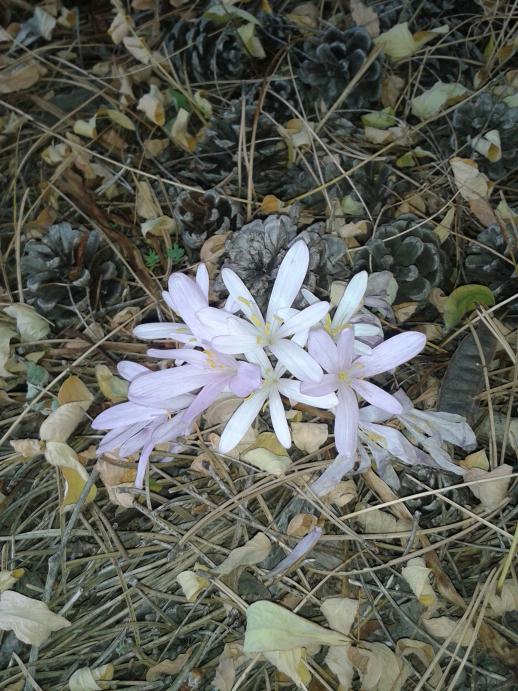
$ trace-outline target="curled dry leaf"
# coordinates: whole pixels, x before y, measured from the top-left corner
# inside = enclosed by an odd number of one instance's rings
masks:
[[[114,671],[114,666],[110,663],[96,668],[81,668],[75,671],[71,676],[68,682],[69,691],[97,691],[101,689],[108,689],[112,685],[104,682],[109,682],[113,679]]]
[[[475,631],[472,625],[468,622],[463,622],[459,619],[454,619],[447,616],[428,618],[424,617],[422,621],[424,626],[430,635],[442,639],[450,638],[450,642],[457,643],[464,647],[470,645],[475,636]]]
[[[271,543],[268,537],[263,533],[259,532],[245,544],[243,546],[233,549],[223,562],[219,566],[217,570],[220,575],[228,575],[237,568],[256,564],[266,559],[271,549]]]
[[[44,449],[44,444],[40,440],[34,439],[12,439],[9,443],[16,452],[21,454],[27,460],[43,453]]]
[[[71,402],[60,406],[47,417],[40,426],[40,440],[50,442],[65,442],[84,418],[84,411],[81,403]]]
[[[502,616],[505,612],[514,611],[518,611],[518,582],[509,578],[508,580],[504,581],[502,589],[500,593],[497,593],[496,590],[492,593],[489,599],[489,605],[494,616]]]
[[[365,28],[368,33],[373,39],[380,35],[380,23],[378,14],[370,7],[366,6],[361,0],[351,0],[350,6],[351,8],[351,13],[354,23],[358,26]]]
[[[247,451],[241,455],[242,459],[262,470],[278,477],[284,475],[291,465],[291,459],[286,455],[277,455],[266,448],[259,447]]]
[[[37,83],[41,77],[45,75],[47,70],[40,62],[30,59],[22,63],[15,63],[4,68],[0,73],[0,94],[7,94],[23,90],[29,89]]]
[[[33,306],[20,303],[15,303],[4,308],[4,312],[16,320],[16,327],[20,335],[22,341],[35,341],[43,339],[50,333],[50,323],[37,312]]]
[[[50,441],[46,443],[45,455],[45,460],[52,465],[59,467],[65,481],[65,491],[63,499],[63,503],[65,507],[75,504],[78,500],[89,477],[88,473],[80,461],[75,451],[66,443]],[[85,499],[85,504],[92,502],[95,498],[97,490],[94,484],[90,489]]]
[[[354,480],[339,481],[334,488],[327,494],[323,497],[330,503],[334,504],[340,508],[344,507],[351,502],[356,500],[357,496],[357,489]]]
[[[109,498],[113,503],[126,508],[132,508],[134,500],[133,495],[123,491],[126,488],[134,486],[137,470],[136,464],[132,467],[127,467],[127,462],[124,465],[113,462],[109,455],[104,455],[97,460],[96,467],[99,472],[101,479],[107,490]]]
[[[329,434],[327,425],[318,423],[306,422],[295,422],[291,424],[293,441],[296,447],[303,452],[310,454],[315,452],[327,441]]]
[[[248,607],[246,615],[247,620],[244,647],[244,653],[262,653],[271,651],[290,650],[325,645],[342,645],[348,642],[347,638],[339,632],[332,631],[305,619],[294,613],[270,601],[263,600],[253,603]]]
[[[178,655],[174,660],[164,659],[159,663],[150,667],[146,674],[146,681],[151,682],[155,682],[162,676],[178,674],[183,668],[190,657],[193,650],[189,649],[185,653]]]
[[[58,392],[58,401],[61,406],[68,403],[78,403],[84,411],[87,411],[94,399],[94,396],[79,377],[75,375],[71,375],[62,384]]]
[[[469,93],[467,89],[460,84],[454,83],[446,83],[438,81],[428,90],[411,100],[412,114],[424,121],[436,115],[442,110],[460,101]]]
[[[9,372],[6,368],[7,363],[10,357],[10,341],[16,334],[16,332],[8,326],[0,323],[0,377],[8,378],[13,376],[13,373]]]
[[[177,224],[175,220],[168,216],[159,216],[158,218],[150,219],[141,224],[141,231],[144,238],[149,234],[153,236],[162,237],[174,233],[177,228]]]
[[[387,31],[381,34],[375,39],[374,43],[382,49],[385,54],[393,60],[397,61],[411,56],[419,50],[425,44],[441,35],[448,32],[448,26],[442,26],[430,31],[423,31],[412,34],[408,27],[408,23],[404,22],[396,25]]]
[[[196,138],[188,132],[188,127],[190,116],[190,112],[182,108],[180,108],[171,128],[170,135],[171,139],[176,145],[185,150],[192,152],[196,145]]]
[[[108,30],[108,33],[114,44],[119,45],[129,33],[133,26],[132,20],[123,10],[119,10],[115,16]]]
[[[231,691],[234,685],[236,671],[247,659],[243,652],[243,645],[238,642],[226,643],[220,656],[218,665],[212,685],[216,691]]]
[[[428,670],[434,658],[435,654],[433,646],[422,641],[405,638],[397,640],[396,651],[401,658],[409,657],[413,655],[417,657],[426,669]],[[441,669],[437,663],[429,677],[429,683],[433,688],[437,688],[441,677]]]
[[[471,482],[479,480],[487,480],[477,484],[469,485],[470,492],[481,502],[483,508],[489,511],[493,510],[500,506],[507,494],[512,472],[512,467],[508,465],[504,464],[490,471],[485,471],[478,468],[473,468],[465,473],[463,477],[464,482]]]
[[[75,134],[89,138],[94,139],[97,137],[96,120],[96,115],[88,120],[76,120],[74,123],[73,130]]]
[[[411,526],[411,522],[396,518],[387,512],[378,509],[374,509],[356,516],[357,521],[365,533],[395,533],[408,530]],[[360,504],[355,507],[356,511],[367,508]]]
[[[186,598],[189,602],[193,602],[197,599],[198,594],[210,585],[209,580],[190,570],[186,570],[178,574],[176,579],[183,591]]]
[[[127,400],[128,382],[113,374],[107,366],[99,364],[95,366],[95,373],[98,385],[103,395],[114,403],[118,403]]]
[[[347,636],[348,636],[358,612],[359,604],[358,600],[345,597],[336,597],[326,599],[321,606],[321,610],[331,627]]]
[[[12,570],[0,570],[0,592],[10,589],[12,585],[13,585],[24,575],[25,571],[23,568]]]
[[[437,600],[435,593],[429,581],[430,576],[433,572],[426,566],[425,559],[418,557],[409,560],[406,565],[402,570],[402,576],[408,584],[414,594],[422,605],[428,608],[434,605]]]
[[[46,604],[17,592],[7,590],[0,594],[0,629],[7,631],[12,630],[19,640],[30,645],[40,646],[50,637],[51,633],[70,626],[70,622],[63,617],[56,615],[49,610]]]
[[[311,675],[305,663],[306,653],[302,646],[294,649],[281,651],[274,651],[264,652],[263,656],[283,674],[290,678],[300,688],[306,688],[311,680]]]
[[[149,92],[143,96],[142,96],[137,105],[137,109],[143,112],[149,120],[160,127],[162,127],[165,123],[165,118],[164,99],[163,95],[155,84],[151,84]]]
[[[302,537],[308,534],[313,529],[316,527],[318,519],[315,515],[300,513],[294,516],[290,521],[286,530],[287,535],[294,537]]]
[[[145,181],[136,181],[136,204],[135,208],[138,216],[147,220],[154,219],[161,216],[162,214],[161,208],[155,193],[150,184]]]
[[[265,59],[266,54],[259,38],[257,37],[255,32],[256,26],[255,22],[249,22],[244,24],[237,29],[237,32],[246,50],[250,56],[260,59]]]
[[[373,643],[363,642],[358,646],[350,646],[348,653],[349,659],[360,674],[362,688],[366,691],[398,691],[402,688],[408,674],[408,670],[404,662],[398,658],[392,650],[382,643]]]

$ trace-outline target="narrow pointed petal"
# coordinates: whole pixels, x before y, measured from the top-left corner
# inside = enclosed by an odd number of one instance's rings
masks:
[[[238,362],[236,365],[236,373],[230,380],[228,385],[230,389],[235,395],[243,398],[249,395],[260,387],[262,382],[260,367],[254,364],[246,362]]]
[[[319,382],[303,382],[301,385],[301,391],[304,395],[315,396],[320,396],[337,391],[339,384],[338,376],[332,373],[324,374]]]
[[[298,240],[290,249],[285,256],[279,268],[269,301],[266,321],[273,322],[274,317],[280,309],[291,307],[300,290],[307,272],[309,264],[309,251],[307,246],[302,240]]]
[[[207,360],[205,353],[201,351],[189,348],[167,349],[156,349],[152,348],[147,350],[147,355],[159,359],[175,360],[184,362],[201,367],[206,366]]]
[[[201,263],[198,266],[196,274],[196,282],[203,294],[208,303],[209,285],[209,276],[207,268],[205,264]]]
[[[193,334],[199,338],[207,337],[196,315],[199,311],[207,306],[207,300],[202,290],[195,281],[181,273],[176,273],[171,275],[168,283],[170,300],[174,310],[182,319],[189,328]]]
[[[181,336],[191,335],[190,331],[184,323],[162,322],[158,322],[154,323],[150,323],[137,325],[133,330],[133,335],[138,338],[145,340],[154,340],[165,339],[176,340],[178,335]]]
[[[376,406],[372,405],[360,407],[360,423],[379,423],[387,421],[392,415],[386,411],[382,410]]]
[[[98,415],[91,423],[92,428],[98,430],[111,429],[119,427],[126,426],[152,419],[162,414],[166,414],[168,412],[159,408],[144,407],[128,401],[111,407]]]
[[[355,457],[350,457],[339,455],[317,480],[309,486],[316,496],[324,496],[333,490],[346,474],[352,471],[355,465]]]
[[[304,394],[301,390],[301,386],[300,382],[283,378],[279,381],[278,386],[279,392],[288,398],[292,401],[301,403],[325,410],[329,410],[335,407],[338,403],[338,399],[335,393],[330,393],[320,396],[313,396]]]
[[[236,273],[230,269],[224,268],[221,273],[223,281],[232,299],[239,307],[249,320],[259,320],[260,324],[265,324],[260,310],[255,300],[246,286]]]
[[[340,333],[337,345],[337,351],[340,369],[341,370],[348,371],[351,366],[354,353],[354,332],[350,327]]]
[[[328,312],[330,307],[329,303],[325,302],[318,302],[304,309],[293,316],[286,320],[284,324],[278,329],[277,334],[280,338],[285,338],[301,332],[306,331],[322,320]]]
[[[308,290],[304,288],[303,287],[301,291],[304,298],[309,305],[313,304],[319,301],[319,299],[312,293]]]
[[[283,404],[281,398],[277,389],[272,389],[270,393],[269,400],[270,413],[274,431],[279,441],[285,448],[289,448],[291,445],[291,434],[289,429]]]
[[[117,368],[118,372],[122,377],[128,381],[132,381],[135,377],[144,374],[149,373],[150,370],[144,366],[134,362],[125,360],[118,363]]]
[[[396,398],[373,383],[363,380],[356,379],[351,382],[352,388],[367,401],[373,405],[394,415],[398,415],[403,412],[403,408]]]
[[[136,478],[135,479],[135,486],[139,489],[143,489],[144,480],[150,456],[153,449],[153,443],[149,442],[143,449],[138,462]]]
[[[339,362],[338,358],[337,347],[330,335],[323,329],[319,328],[311,331],[308,338],[308,351],[317,362],[328,372],[337,372],[339,368]]]
[[[367,271],[362,271],[352,277],[346,288],[344,293],[336,309],[332,322],[333,329],[337,328],[348,323],[352,317],[362,305],[364,296],[367,288],[368,276]]]
[[[418,332],[406,332],[395,336],[375,347],[370,355],[360,357],[355,364],[361,367],[361,377],[371,376],[394,369],[396,367],[410,360],[422,351],[426,343],[426,336]]]
[[[212,344],[215,350],[225,354],[242,354],[251,352],[260,347],[257,335],[244,334],[239,336],[233,335],[229,335],[217,336],[212,340]]]
[[[358,434],[359,412],[358,403],[354,392],[348,387],[344,387],[339,393],[339,402],[335,412],[335,443],[338,453],[347,457],[353,457],[356,452],[358,441]]]
[[[230,418],[221,437],[219,445],[219,452],[225,454],[232,450],[241,440],[259,413],[268,396],[268,390],[265,388],[253,394],[243,402]]]
[[[225,387],[226,383],[226,378],[224,375],[208,384],[197,394],[192,402],[184,412],[184,419],[186,424],[191,423],[213,403],[217,400]]]
[[[376,336],[380,334],[380,330],[378,326],[371,324],[359,322],[352,324],[352,326],[356,338],[364,338]]]
[[[301,380],[317,382],[321,379],[323,372],[321,368],[314,358],[297,344],[287,339],[282,339],[270,346],[270,350],[277,358],[296,378]]]
[[[136,378],[130,385],[128,393],[130,400],[143,405],[156,404],[165,398],[190,392],[204,386],[211,375],[209,371],[199,369],[191,365],[181,366],[147,374]]]

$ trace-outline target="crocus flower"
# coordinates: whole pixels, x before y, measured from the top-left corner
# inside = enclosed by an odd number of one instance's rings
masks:
[[[163,299],[170,308],[183,319],[183,322],[161,322],[142,324],[136,326],[133,332],[136,337],[147,340],[168,339],[195,346],[210,337],[208,329],[200,323],[196,315],[200,310],[208,306],[209,276],[205,264],[200,264],[197,269],[196,280],[180,272],[173,273],[169,279],[168,286],[169,290],[162,293]]]
[[[309,251],[304,241],[298,241],[288,251],[281,264],[273,287],[265,318],[262,314],[253,297],[239,277],[231,270],[226,268],[222,270],[222,277],[234,305],[238,305],[246,318],[230,316],[228,312],[212,308],[203,309],[197,315],[200,321],[215,333],[220,333],[212,339],[212,346],[219,352],[233,354],[243,353],[248,355],[266,348],[277,358],[279,362],[297,378],[312,381],[319,381],[322,375],[322,370],[315,360],[303,349],[300,334],[306,334],[310,328],[324,318],[329,309],[328,302],[318,302],[300,311],[292,310],[292,305],[299,292],[307,272],[309,261]]]
[[[372,349],[370,354],[361,356],[353,360],[354,335],[352,329],[342,330],[337,345],[324,329],[316,329],[310,333],[308,344],[309,352],[322,366],[326,372],[319,383],[304,383],[301,390],[308,395],[323,395],[336,391],[339,401],[335,411],[335,444],[339,453],[348,457],[353,455],[357,449],[359,413],[357,395],[388,413],[399,414],[403,409],[401,403],[393,396],[371,382],[366,381],[366,377],[370,377],[392,369],[414,357],[424,348],[426,337],[417,331],[399,334]]]
[[[229,453],[241,440],[267,401],[268,402],[273,428],[280,443],[288,449],[291,445],[291,435],[281,397],[283,395],[294,401],[307,404],[319,408],[327,409],[336,405],[338,401],[333,392],[322,396],[310,396],[301,392],[300,382],[295,380],[284,377],[286,369],[280,362],[273,368],[268,358],[263,351],[255,352],[255,358],[261,369],[262,382],[260,388],[254,392],[238,407],[229,420],[221,437],[219,447],[220,453]]]
[[[148,354],[154,357],[166,358],[184,362],[183,365],[153,372],[135,379],[130,385],[128,394],[131,401],[145,406],[160,405],[162,400],[167,400],[170,391],[179,395],[200,390],[186,410],[184,416],[186,423],[191,422],[215,401],[224,392],[229,391],[238,397],[246,397],[261,386],[260,368],[255,364],[236,360],[231,356],[207,350],[202,351],[184,348],[183,349],[163,350],[149,349]]]
[[[142,405],[129,401],[116,405],[100,413],[92,422],[92,428],[99,430],[109,430],[98,447],[98,454],[109,452],[117,452],[122,457],[127,457],[141,450],[137,472],[136,486],[141,488],[149,457],[155,445],[168,441],[172,441],[177,437],[188,433],[188,427],[179,415],[172,417],[172,413],[182,411],[193,402],[193,396],[188,394],[167,397],[154,405]],[[152,374],[148,368],[135,363],[125,361],[118,364],[118,372],[130,382]]]
[[[332,318],[327,314],[322,322],[322,326],[336,342],[344,329],[351,328],[354,334],[354,352],[367,354],[371,350],[370,346],[378,344],[383,338],[383,332],[379,320],[373,315],[362,309],[368,282],[368,275],[365,270],[354,275],[347,285]],[[319,299],[307,290],[303,290],[303,295],[309,304],[315,304]]]

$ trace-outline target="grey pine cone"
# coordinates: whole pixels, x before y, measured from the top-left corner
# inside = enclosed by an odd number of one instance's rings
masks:
[[[503,257],[507,257],[516,264],[518,254],[511,241],[506,239],[498,224],[492,224],[477,235],[477,244],[473,243],[469,244],[464,262],[464,274],[467,282],[483,284],[489,286],[495,295],[496,300],[502,300],[517,292],[518,281],[515,266]]]
[[[21,269],[25,282],[25,294],[30,304],[34,304],[38,310],[59,325],[64,325],[77,319],[77,310],[84,312],[115,304],[120,298],[122,291],[122,278],[123,272],[116,262],[116,258],[111,249],[95,230],[81,230],[74,228],[68,223],[64,222],[51,226],[42,240],[30,240],[26,243],[21,261]]]
[[[180,226],[182,242],[188,249],[199,249],[208,238],[216,234],[235,230],[240,222],[239,207],[229,199],[212,190],[204,192],[185,190],[178,196],[174,210],[175,216]]]
[[[305,87],[306,99],[310,104],[321,98],[328,107],[334,103],[366,61],[372,47],[372,40],[365,29],[357,27],[344,31],[331,27],[326,30],[312,42],[306,42],[304,49],[306,57],[299,68],[299,76]],[[367,70],[345,102],[351,108],[360,108],[377,100],[380,94],[382,74],[381,59],[376,59]]]
[[[437,237],[432,228],[426,225],[417,225],[422,223],[419,219],[411,214],[406,214],[377,228],[373,237],[353,255],[353,273],[365,270],[371,272],[388,270],[392,272],[398,284],[398,292],[395,303],[410,301],[420,302],[425,300],[433,288],[442,285],[448,265],[448,257],[441,248]]]

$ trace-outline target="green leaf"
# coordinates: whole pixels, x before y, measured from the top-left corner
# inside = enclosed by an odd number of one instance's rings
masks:
[[[177,111],[181,109],[191,112],[191,106],[189,101],[187,97],[179,91],[172,89],[168,89],[167,94],[169,98],[171,105],[173,105]]]
[[[150,249],[144,256],[144,260],[146,267],[152,270],[158,265],[160,261],[160,257],[154,249]]]
[[[173,264],[178,264],[185,255],[185,250],[176,243],[174,243],[173,246],[167,249],[167,258],[171,260]]]
[[[226,24],[234,18],[242,19],[246,22],[250,22],[256,24],[261,24],[252,14],[229,3],[223,1],[212,5],[207,9],[203,15],[204,18],[219,24]]]
[[[386,129],[395,125],[396,123],[396,119],[393,108],[389,106],[380,111],[375,111],[367,113],[361,116],[361,119],[364,126],[374,127],[380,129]]]
[[[50,381],[50,376],[47,370],[41,366],[28,361],[27,362],[26,370],[27,386],[27,400],[34,398],[44,387]]]
[[[458,288],[453,291],[444,302],[443,313],[444,322],[447,329],[451,329],[459,323],[466,314],[474,310],[478,304],[490,307],[494,305],[495,301],[493,293],[487,286],[476,284],[469,284]]]

